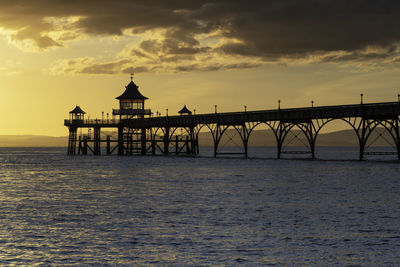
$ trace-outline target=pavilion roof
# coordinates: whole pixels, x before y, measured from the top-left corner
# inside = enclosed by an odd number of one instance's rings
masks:
[[[68,113],[75,114],[84,114],[87,112],[85,112],[80,108],[81,107],[77,105],[73,110]]]
[[[184,107],[179,111],[177,112],[180,114],[187,114],[191,115],[192,113],[186,106],[185,104]]]
[[[139,87],[132,81],[126,86],[126,91],[125,89],[124,93],[117,97],[115,98],[120,100],[123,99],[139,99],[143,100],[148,99],[148,98],[144,96],[140,93],[138,89]]]

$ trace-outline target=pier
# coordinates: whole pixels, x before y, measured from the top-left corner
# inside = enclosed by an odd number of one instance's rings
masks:
[[[399,126],[400,102],[364,103],[361,96],[361,103],[352,105],[340,105],[281,109],[279,104],[278,109],[250,111],[217,113],[217,105],[214,113],[204,114],[194,114],[185,106],[179,111],[180,115],[176,116],[154,116],[150,109],[145,109],[145,101],[149,98],[142,96],[131,76],[131,82],[126,86],[126,90],[117,98],[120,102],[120,108],[113,110],[113,118],[91,119],[85,118],[85,112],[78,106],[70,112],[70,117],[64,121],[64,125],[69,128],[68,155],[87,154],[99,155],[103,154],[134,155],[154,155],[158,154],[169,155],[197,155],[199,151],[198,139],[200,131],[205,130],[210,132],[213,140],[214,156],[232,154],[248,156],[248,142],[252,132],[258,125],[265,124],[274,134],[277,147],[277,158],[280,159],[283,153],[294,154],[307,153],[311,158],[315,158],[315,146],[318,135],[323,127],[334,120],[341,120],[349,124],[356,134],[359,145],[359,159],[363,160],[365,155],[380,155],[387,152],[365,152],[366,144],[372,132],[378,128],[384,129],[392,139],[398,159],[400,159],[400,130]],[[307,151],[282,151],[283,143],[294,127],[298,128],[306,139]],[[234,129],[239,136],[241,141],[242,151],[233,153],[219,151],[221,139],[228,129]],[[78,130],[83,128],[93,129],[93,137],[86,135],[78,135]],[[114,131],[116,136],[110,134],[105,137],[101,137],[101,130]]]

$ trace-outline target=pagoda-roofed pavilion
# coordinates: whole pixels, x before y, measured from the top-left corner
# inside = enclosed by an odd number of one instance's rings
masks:
[[[87,113],[83,111],[80,107],[81,106],[76,105],[76,107],[72,110],[69,112],[70,116],[70,120],[83,120],[84,118],[84,114]]]
[[[139,86],[136,85],[133,81],[133,76],[131,76],[131,82],[127,85],[125,90],[120,96],[116,97],[120,103],[120,109],[113,109],[113,115],[120,115],[121,119],[137,118],[141,118],[145,115],[151,115],[151,109],[144,109],[145,105],[145,102],[148,98],[142,95],[138,90]]]
[[[178,112],[181,116],[184,115],[192,115],[192,113],[186,106],[185,104],[184,107],[179,111]]]

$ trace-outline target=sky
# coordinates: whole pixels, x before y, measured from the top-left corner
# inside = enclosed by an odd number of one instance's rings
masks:
[[[170,115],[176,114],[184,105],[198,114],[213,112],[216,103],[220,112],[247,110],[275,109],[280,99],[282,108],[310,106],[312,100],[316,106],[360,103],[360,93],[364,93],[364,102],[377,102],[396,101],[400,88],[400,2],[395,0],[279,0],[274,1],[234,0],[112,0],[0,0],[0,134],[34,134],[60,136],[68,134],[62,122],[78,103],[90,118],[98,118],[118,107],[116,97],[120,95],[130,81],[130,73],[134,73],[134,80],[142,94],[149,98],[145,106],[164,114],[167,107]]]

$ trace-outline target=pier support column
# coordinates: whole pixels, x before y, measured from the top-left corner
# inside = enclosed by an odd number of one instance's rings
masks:
[[[83,149],[82,153],[83,155],[87,155],[88,148],[88,144],[87,139],[88,141],[88,136],[84,136],[83,141]]]
[[[192,149],[190,145],[189,144],[189,136],[186,136],[185,144],[186,148],[186,154],[190,154]]]
[[[196,154],[196,148],[195,141],[196,135],[194,131],[194,127],[190,127],[189,129],[190,143],[190,153],[192,154]]]
[[[73,127],[70,127],[69,130],[68,148],[68,155],[75,155],[76,150],[77,128]]]
[[[283,122],[279,122],[279,124],[277,128],[275,130],[275,127],[271,127],[271,128],[273,131],[276,139],[277,145],[277,158],[280,159],[283,145],[283,143],[288,133],[293,126],[294,125],[289,123]]]
[[[152,154],[153,155],[157,154],[156,153],[156,140],[153,139],[151,144]]]
[[[306,136],[309,146],[312,159],[315,159],[315,144],[318,132],[318,130],[316,129],[314,124],[312,120],[308,121],[310,122],[305,122],[296,124],[304,134]]]
[[[358,138],[359,144],[359,160],[363,160],[364,158],[364,153],[366,148],[367,142],[371,134],[377,126],[381,125],[385,127],[381,120],[373,119],[369,119],[364,117],[360,117],[362,118],[351,120],[346,121],[353,127]]]
[[[394,137],[395,141],[396,147],[397,148],[398,160],[400,160],[400,134],[399,121],[396,117],[395,122],[394,130],[395,132],[395,139]]]
[[[359,160],[362,161],[364,157],[364,154],[366,142],[366,130],[367,132],[366,124],[366,120],[364,119],[362,119],[361,126],[361,134],[357,137],[359,137],[359,144],[360,148],[359,153]]]
[[[111,154],[111,142],[110,137],[108,134],[106,141],[107,150],[106,154],[109,155]]]
[[[281,158],[282,144],[280,141],[277,145],[277,159],[280,159]]]
[[[315,159],[315,138],[313,129],[314,127],[312,121],[309,125],[309,137],[308,139],[310,147],[312,159]]]
[[[99,155],[101,154],[100,139],[100,129],[99,127],[95,127],[94,130],[94,155]]]
[[[246,159],[248,156],[248,141],[247,139],[244,143],[244,155]]]
[[[243,125],[241,127],[240,136],[242,140],[244,148],[244,157],[247,158],[248,156],[248,146],[249,134],[249,130],[247,128],[245,123],[243,123]]]
[[[118,155],[124,155],[124,142],[123,127],[119,127],[118,130]]]
[[[147,147],[146,132],[146,128],[142,128],[141,131],[141,155],[146,155],[147,148],[146,145]]]
[[[84,154],[82,152],[83,149],[82,148],[82,136],[79,136],[78,147],[78,155]]]
[[[179,153],[179,142],[177,134],[175,137],[175,154],[178,155]]]
[[[283,130],[284,128],[282,123],[280,121],[278,128],[276,132],[274,130],[275,138],[276,136],[277,146],[277,159],[280,159],[281,157],[282,148],[283,144],[284,138],[286,135],[283,135]]]
[[[164,155],[168,155],[169,153],[169,143],[170,139],[169,141],[170,128],[168,127],[165,128],[164,143],[164,152],[163,150]]]
[[[220,137],[221,133],[220,134],[221,130],[219,125],[216,125],[215,131],[214,134],[214,157],[216,158],[217,156],[219,143],[221,136]]]

